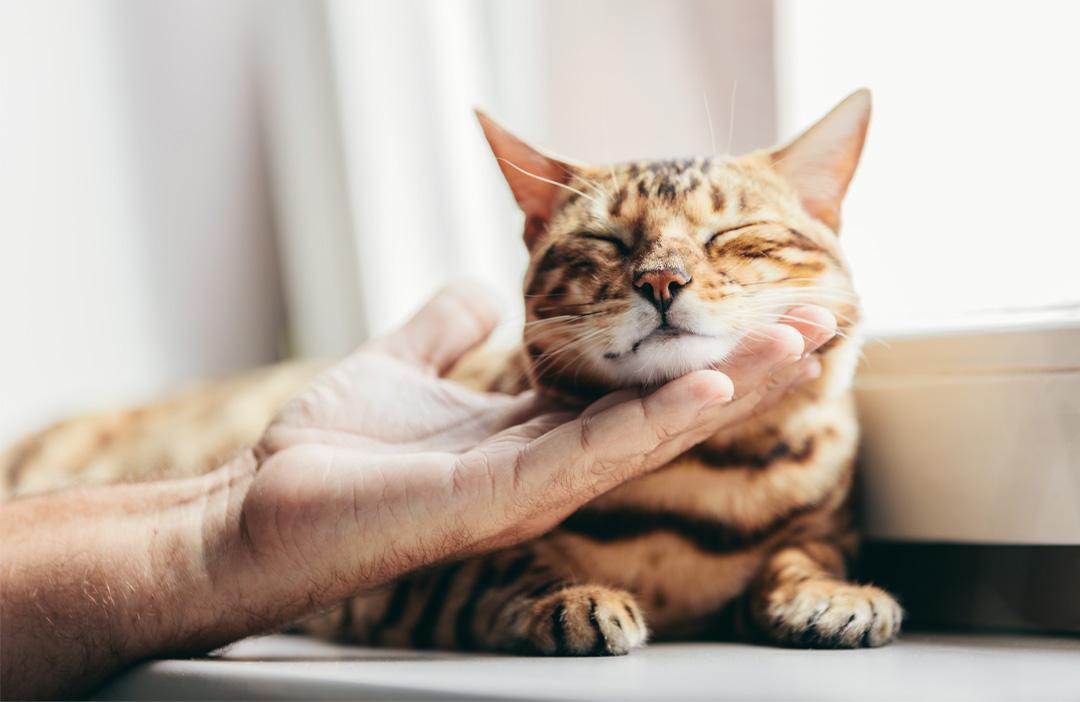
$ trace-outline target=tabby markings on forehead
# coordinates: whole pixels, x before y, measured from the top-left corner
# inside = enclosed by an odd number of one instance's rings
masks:
[[[631,182],[635,182],[638,195],[643,198],[654,197],[667,202],[673,202],[680,196],[686,196],[696,191],[705,180],[706,173],[699,168],[692,162],[664,162],[647,164],[645,171],[638,176],[631,176]]]
[[[719,186],[714,183],[710,185],[710,198],[714,211],[719,212],[723,210],[725,205],[725,196]]]
[[[656,196],[666,201],[673,202],[679,193],[677,186],[674,180],[670,178],[665,177],[660,179],[656,189]]]
[[[645,170],[655,173],[665,173],[673,175],[680,175],[690,170],[699,170],[708,160],[702,157],[689,158],[650,161],[645,163]]]
[[[621,211],[622,206],[628,195],[627,187],[623,186],[618,191],[609,208],[609,215],[612,217],[618,217]]]

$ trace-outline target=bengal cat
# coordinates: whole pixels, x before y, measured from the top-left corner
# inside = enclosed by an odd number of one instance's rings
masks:
[[[845,580],[845,565],[856,547],[850,500],[858,431],[849,390],[858,352],[856,299],[838,238],[840,205],[861,153],[870,113],[869,92],[859,90],[788,146],[743,155],[586,166],[542,154],[480,114],[481,125],[525,218],[524,239],[531,258],[524,285],[527,320],[522,347],[486,385],[509,392],[529,387],[569,399],[590,399],[617,388],[648,386],[721,361],[761,324],[778,321],[793,304],[812,303],[831,309],[839,321],[840,334],[818,351],[823,373],[762,414],[708,440],[662,469],[599,497],[545,536],[522,546],[410,575],[378,591],[361,593],[334,611],[299,624],[300,629],[339,639],[375,645],[569,655],[623,654],[650,638],[752,637],[790,645],[854,647],[883,645],[898,635],[903,612],[889,593]],[[153,407],[68,421],[23,441],[0,460],[9,496],[66,486],[205,472],[241,445],[252,443],[277,407],[311,377],[311,367],[285,366],[200,389]]]

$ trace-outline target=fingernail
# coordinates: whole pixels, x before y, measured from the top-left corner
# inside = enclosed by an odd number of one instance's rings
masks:
[[[702,405],[702,409],[708,409],[729,403],[733,399],[734,391],[734,387],[731,383],[730,379],[725,376],[721,373],[717,373],[723,376],[722,387],[717,388],[718,392],[711,397]]]
[[[794,354],[785,358],[779,362],[771,369],[770,373],[776,373],[802,360],[803,356],[800,354]]]
[[[702,410],[708,410],[730,403],[733,399],[733,394],[718,394],[712,398],[702,406]]]
[[[820,360],[813,356],[809,356],[804,362],[804,377],[808,380],[820,377],[822,370],[822,366]]]

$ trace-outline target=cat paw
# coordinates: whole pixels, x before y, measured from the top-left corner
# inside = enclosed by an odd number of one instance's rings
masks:
[[[899,633],[903,616],[902,608],[891,595],[879,588],[832,580],[809,580],[776,590],[766,597],[760,617],[770,637],[778,642],[790,645],[829,648],[854,648],[882,646],[894,640]]]
[[[631,595],[623,591],[599,586],[571,586],[540,599],[531,606],[523,628],[523,648],[542,655],[587,656],[623,655],[645,644],[648,633],[641,610]]]

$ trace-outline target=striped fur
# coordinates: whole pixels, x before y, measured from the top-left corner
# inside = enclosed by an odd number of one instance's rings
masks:
[[[0,455],[0,500],[69,488],[200,475],[221,465],[240,449],[255,442],[279,407],[309,382],[325,364],[317,362],[295,362],[259,369],[218,381],[197,384],[160,401],[146,406],[105,412],[60,421],[26,437]]]
[[[636,162],[596,168],[562,162],[531,149],[485,118],[481,121],[526,217],[525,238],[531,257],[524,287],[528,323],[519,353],[493,367],[489,357],[465,359],[455,373],[473,386],[511,392],[528,386],[573,401],[587,400],[619,387],[652,385],[722,359],[759,325],[777,320],[794,303],[816,303],[836,313],[842,334],[818,351],[824,372],[765,413],[709,439],[662,469],[599,497],[550,533],[526,545],[408,575],[376,591],[361,593],[335,610],[299,623],[298,629],[335,639],[382,646],[573,655],[619,655],[644,644],[647,638],[756,637],[787,645],[878,646],[896,637],[903,614],[894,599],[875,587],[845,582],[845,564],[857,547],[850,502],[858,430],[849,388],[857,356],[858,309],[837,234],[840,202],[861,148],[869,105],[858,93],[787,148],[739,157]],[[210,468],[223,453],[253,441],[276,406],[310,376],[310,369],[283,369],[204,389],[149,409],[76,420],[30,438],[5,455],[1,466],[9,496],[62,486],[195,473]],[[643,335],[658,320],[709,335]],[[670,278],[678,286],[665,301],[652,286]],[[195,430],[217,438],[201,440]]]

